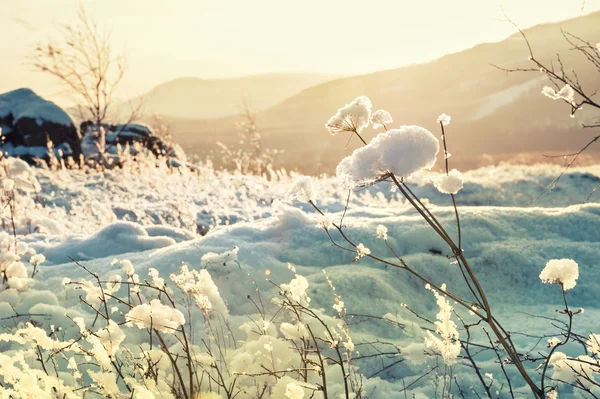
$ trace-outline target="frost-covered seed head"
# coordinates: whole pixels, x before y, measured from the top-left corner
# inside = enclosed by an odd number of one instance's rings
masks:
[[[314,203],[316,202],[316,197],[314,188],[312,178],[308,176],[302,176],[297,178],[288,194],[291,200],[295,200],[303,202],[308,202],[310,201]]]
[[[131,276],[135,273],[135,270],[133,264],[128,260],[123,260],[121,261],[122,269],[123,271],[126,275]]]
[[[415,173],[424,169],[430,169],[435,163],[439,147],[439,141],[427,130],[418,126],[403,126],[397,129],[392,129],[375,137],[369,144],[354,151],[352,155],[343,159],[337,167],[336,171],[337,175],[349,187],[372,182],[379,176],[389,172],[393,173],[398,177],[408,177]]]
[[[356,248],[357,254],[354,260],[358,260],[363,257],[366,256],[370,255],[371,253],[370,249],[366,247],[361,243],[359,243]]]
[[[463,177],[462,173],[455,169],[452,169],[448,174],[444,174],[437,178],[432,180],[434,185],[441,193],[446,194],[456,194],[459,190],[463,188]]]
[[[444,113],[437,117],[437,123],[441,123],[444,126],[448,126],[452,118]]]
[[[378,110],[373,113],[371,117],[371,121],[374,129],[379,129],[377,128],[382,127],[387,128],[387,126],[393,122],[393,120],[389,112],[384,110]]]
[[[554,259],[549,261],[539,276],[543,283],[558,284],[562,284],[564,290],[568,290],[574,288],[576,284],[576,280],[578,279],[578,265],[574,260],[565,258],[563,259]]]
[[[372,105],[370,99],[364,96],[359,96],[350,103],[339,109],[335,115],[328,120],[326,127],[332,135],[335,135],[344,132],[355,132],[360,133],[363,129],[367,127],[370,121]]]
[[[388,236],[388,230],[386,226],[382,225],[378,225],[376,231],[377,238],[387,240]]]

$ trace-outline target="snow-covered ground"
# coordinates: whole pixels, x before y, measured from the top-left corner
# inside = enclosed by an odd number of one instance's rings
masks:
[[[323,219],[307,204],[288,200],[296,175],[278,171],[262,177],[218,171],[205,164],[197,172],[144,164],[103,172],[16,167],[17,173],[35,189],[23,191],[15,208],[16,240],[29,248],[21,259],[29,261],[34,251],[45,256],[31,287],[24,290],[6,289],[0,291],[0,334],[14,330],[17,323],[31,320],[48,332],[54,325],[73,330],[73,322],[67,317],[83,317],[90,325],[95,316],[80,300],[81,291],[73,285],[63,285],[65,277],[75,282],[91,276],[74,262],[78,261],[104,281],[121,272],[123,260],[130,260],[143,282],[152,267],[166,279],[184,263],[194,270],[208,269],[227,307],[233,334],[243,340],[239,327],[259,314],[255,302],[258,289],[266,301],[279,297],[277,284],[289,283],[295,276],[290,266],[307,279],[311,306],[331,318],[337,314],[333,307],[342,298],[353,343],[359,352],[373,353],[376,341],[400,348],[402,355],[357,360],[358,371],[368,378],[363,382],[369,398],[405,398],[404,388],[428,370],[437,375],[435,359],[422,364],[423,334],[408,327],[420,322],[403,305],[432,320],[438,311],[434,296],[423,288],[423,283],[404,272],[364,258],[354,261],[355,255],[334,247],[319,222]],[[568,292],[570,307],[586,309],[574,317],[580,333],[600,332],[600,309],[596,306],[600,284],[596,270],[600,252],[600,195],[586,199],[600,181],[600,166],[569,170],[551,192],[534,203],[530,203],[561,171],[561,167],[545,165],[525,166],[505,165],[464,172],[464,187],[456,197],[461,219],[463,248],[493,303],[498,318],[511,332],[520,351],[547,352],[545,337],[540,344],[535,337],[553,333],[552,320],[530,316],[564,317],[554,311],[563,305],[558,286],[542,284],[538,276],[549,259],[572,258],[579,264],[580,277],[576,288]],[[370,188],[352,191],[344,219],[347,234],[385,260],[395,257],[376,234],[378,224],[388,228],[388,244],[409,264],[433,280],[467,296],[467,289],[446,247],[420,217],[386,182]],[[439,193],[430,181],[437,175],[423,172],[415,175],[409,185],[450,232],[455,235],[455,215],[448,195]],[[335,177],[314,178],[317,203],[333,220],[341,219],[349,193]],[[503,397],[510,397],[493,352],[478,354],[479,367],[499,380],[491,387]],[[470,387],[483,396],[482,388],[465,359],[460,361],[453,370],[467,397],[476,397]],[[408,389],[408,397],[434,397],[436,378],[425,378]],[[507,367],[517,397],[529,397],[530,393],[513,369]],[[14,240],[10,214],[5,207],[1,242]],[[199,343],[206,325],[199,316],[188,320]],[[135,327],[122,327],[128,331],[127,344],[134,346],[144,339]],[[237,263],[213,256],[239,248]],[[365,321],[365,315],[397,320],[403,328],[378,320]],[[286,398],[274,379],[272,398]],[[331,384],[332,398],[344,394],[340,384]],[[0,351],[14,350],[14,344],[0,343]],[[384,370],[385,366],[399,359],[405,360]],[[14,318],[15,314],[39,315]],[[337,288],[333,292],[326,278]],[[27,263],[28,275],[34,267]],[[124,321],[117,312],[114,319]]]

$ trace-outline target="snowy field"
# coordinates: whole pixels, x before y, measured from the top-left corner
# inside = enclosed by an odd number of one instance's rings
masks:
[[[321,310],[322,317],[340,326],[340,305],[353,347],[355,372],[360,374],[368,398],[437,397],[444,374],[439,357],[427,350],[422,341],[427,323],[415,317],[413,312],[432,320],[438,311],[433,294],[423,289],[424,284],[404,271],[386,267],[366,257],[353,261],[356,255],[334,247],[320,224],[323,219],[308,204],[290,200],[289,192],[298,176],[278,171],[262,177],[215,171],[207,164],[194,172],[146,164],[105,172],[32,168],[13,160],[6,170],[16,185],[14,207],[4,207],[1,243],[10,249],[14,240],[28,273],[18,281],[5,281],[0,296],[0,334],[13,332],[30,320],[49,334],[60,326],[63,340],[73,339],[79,331],[72,320],[81,317],[90,330],[96,316],[79,296],[93,302],[94,291],[74,283],[91,277],[78,263],[105,281],[128,278],[122,268],[130,261],[141,282],[151,280],[148,273],[154,268],[166,281],[178,303],[185,302],[168,276],[185,264],[192,270],[207,270],[219,291],[212,290],[213,305],[227,321],[236,345],[227,356],[232,368],[239,372],[260,371],[270,351],[285,359],[288,349],[282,332],[267,334],[274,342],[264,343],[250,332],[263,319],[277,324],[289,321],[271,300],[280,297],[278,285],[296,281],[293,269],[309,283],[302,293],[310,298],[310,308]],[[557,334],[551,319],[530,316],[560,317],[562,298],[556,285],[543,285],[538,277],[548,259],[573,258],[579,265],[580,278],[575,289],[568,292],[570,308],[585,308],[585,312],[574,317],[579,333],[600,332],[597,304],[600,281],[595,270],[600,254],[600,206],[597,195],[585,201],[600,180],[600,167],[568,170],[556,188],[535,203],[529,203],[561,172],[561,167],[545,165],[523,166],[506,165],[465,172],[463,189],[455,196],[461,217],[463,248],[494,306],[497,318],[514,334],[513,338],[520,351],[547,352],[546,340]],[[387,182],[349,194],[336,177],[314,178],[316,203],[333,220],[340,220],[349,197],[344,223],[346,233],[384,259],[395,257],[376,235],[378,225],[387,227],[388,242],[398,256],[430,278],[466,294],[464,284],[443,242]],[[454,212],[448,195],[440,193],[430,182],[438,175],[420,171],[408,184],[452,234],[456,234]],[[246,387],[238,397],[256,397],[256,380],[269,386],[264,397],[292,398],[295,378],[279,376],[240,377],[239,384]],[[482,351],[476,358],[491,387],[494,397],[511,397],[494,353]],[[454,364],[452,379],[456,378],[465,398],[486,394],[466,360]],[[210,323],[187,306],[186,325],[199,348]],[[125,344],[132,349],[148,339],[146,330],[123,325]],[[507,366],[516,398],[532,395],[513,369]],[[328,383],[330,398],[346,397],[339,376]],[[0,342],[2,362],[22,344],[13,342]],[[118,323],[124,323],[127,309],[115,302],[112,317]],[[106,395],[108,383],[96,374],[92,379],[100,396]],[[131,397],[121,383],[113,397]],[[34,253],[45,256],[31,282],[29,277],[39,259]],[[8,251],[3,257],[3,271],[15,259]],[[315,380],[303,385],[308,399]],[[75,373],[57,361],[61,373]],[[219,393],[199,397],[229,397],[221,389]],[[389,354],[371,358],[377,351]]]

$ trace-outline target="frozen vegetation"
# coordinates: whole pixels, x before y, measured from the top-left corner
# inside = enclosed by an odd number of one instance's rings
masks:
[[[546,397],[573,397],[574,392],[597,395],[600,318],[596,264],[600,254],[600,205],[591,193],[600,181],[600,167],[570,168],[550,192],[531,203],[562,171],[562,167],[502,165],[463,172],[448,168],[442,173],[428,170],[436,164],[451,161],[444,136],[452,137],[451,117],[443,115],[428,129],[411,125],[392,128],[392,117],[382,109],[371,115],[371,102],[364,96],[342,108],[326,125],[332,134],[358,135],[369,122],[386,131],[339,162],[337,177],[307,177],[271,169],[261,176],[215,170],[209,162],[192,169],[171,167],[147,157],[111,170],[34,168],[15,158],[2,159],[2,205],[0,317],[0,392],[3,398],[257,398],[334,398],[533,397],[527,375]],[[566,89],[551,96],[570,97]],[[478,278],[465,277],[465,270]]]

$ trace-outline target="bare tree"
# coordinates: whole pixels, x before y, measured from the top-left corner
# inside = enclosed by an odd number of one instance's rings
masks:
[[[38,70],[52,75],[57,78],[66,86],[73,96],[80,110],[88,115],[96,125],[98,131],[97,146],[101,158],[105,149],[106,139],[104,130],[100,128],[107,116],[109,109],[113,103],[113,95],[125,73],[127,61],[125,55],[114,55],[110,42],[110,32],[99,26],[87,13],[81,4],[78,9],[78,17],[76,26],[65,25],[61,31],[62,37],[57,40],[50,40],[46,43],[38,45],[31,58],[32,65]]]

